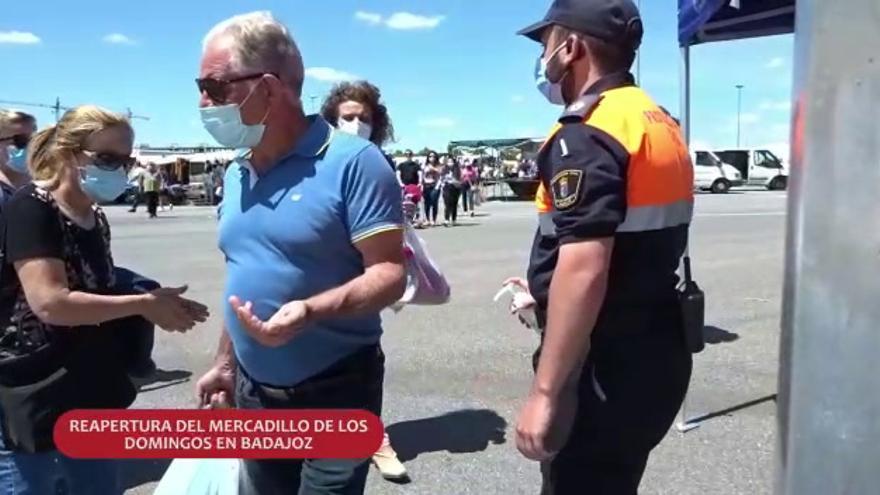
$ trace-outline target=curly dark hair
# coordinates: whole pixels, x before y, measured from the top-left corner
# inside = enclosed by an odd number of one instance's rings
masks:
[[[338,111],[340,104],[349,101],[355,101],[366,106],[371,110],[372,118],[372,133],[369,140],[379,147],[394,139],[394,129],[386,107],[381,101],[381,92],[376,86],[366,81],[342,82],[333,87],[322,105],[321,114],[333,127],[338,125]]]

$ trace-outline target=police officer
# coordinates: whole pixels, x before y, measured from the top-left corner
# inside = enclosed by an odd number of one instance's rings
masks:
[[[649,454],[667,432],[684,397],[691,372],[691,358],[684,341],[676,271],[685,248],[693,209],[692,174],[687,148],[675,123],[635,82],[629,71],[643,34],[639,12],[631,0],[555,0],[545,19],[519,32],[544,46],[536,75],[538,87],[550,102],[566,107],[538,156],[540,183],[538,196],[539,224],[532,250],[528,279],[542,329],[542,343],[536,355],[534,382],[517,422],[517,447],[527,458],[542,461],[543,494],[636,494]]]

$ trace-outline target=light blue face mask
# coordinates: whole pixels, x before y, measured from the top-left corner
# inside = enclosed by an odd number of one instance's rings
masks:
[[[562,90],[561,81],[554,83],[549,81],[546,74],[548,62],[562,50],[564,44],[559,47],[545,60],[543,56],[539,56],[536,63],[535,74],[536,85],[539,91],[551,104],[558,105],[566,105]]]
[[[7,166],[14,171],[20,174],[27,175],[29,176],[29,172],[27,168],[27,148],[21,149],[14,146],[8,146],[8,157]]]
[[[241,104],[231,104],[201,108],[200,113],[201,119],[205,128],[220,145],[237,149],[252,148],[258,145],[265,131],[264,122],[268,115],[268,109],[260,124],[249,125],[242,123],[241,108],[253,93],[257,86],[256,84]]]
[[[93,165],[88,165],[82,170],[80,183],[84,192],[95,201],[99,203],[111,202],[115,200],[125,192],[128,186],[128,180],[125,171],[122,167],[112,171],[102,169]]]

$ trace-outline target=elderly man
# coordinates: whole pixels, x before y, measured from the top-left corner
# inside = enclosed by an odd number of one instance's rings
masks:
[[[380,347],[381,324],[379,311],[401,298],[405,283],[400,189],[379,148],[355,136],[334,131],[321,116],[305,116],[301,100],[304,71],[298,48],[286,28],[266,12],[233,17],[217,25],[206,35],[198,83],[203,124],[221,145],[247,150],[227,170],[220,216],[219,244],[227,263],[226,295],[228,302],[216,364],[198,383],[197,392],[204,407],[233,401],[241,408],[330,408],[363,409],[380,414],[385,360]],[[240,479],[240,494],[363,494],[369,459],[349,460],[312,459],[304,461],[243,461]]]

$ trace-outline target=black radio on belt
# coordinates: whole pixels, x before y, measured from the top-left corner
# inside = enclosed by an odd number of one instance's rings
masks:
[[[687,347],[693,353],[700,353],[705,347],[703,328],[705,323],[705,297],[703,292],[692,278],[691,267],[689,256],[685,256],[683,260],[685,278],[680,290],[679,297],[683,316],[684,334]]]

